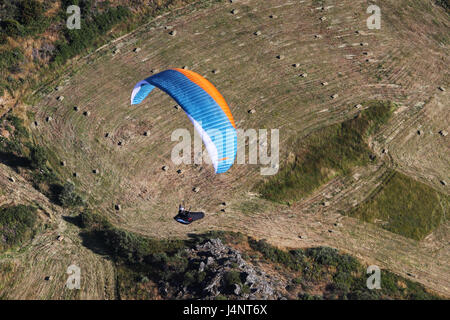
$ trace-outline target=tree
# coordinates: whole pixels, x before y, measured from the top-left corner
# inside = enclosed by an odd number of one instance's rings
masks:
[[[43,14],[43,9],[42,4],[38,2],[35,0],[22,0],[22,1],[19,5],[19,22],[23,24],[24,25],[28,25],[41,19]]]
[[[45,150],[42,147],[38,146],[34,146],[31,150],[30,155],[31,164],[30,164],[33,169],[46,169],[47,157]]]
[[[66,182],[63,187],[60,194],[59,193],[58,199],[60,203],[63,207],[71,207],[81,205],[83,202],[80,196],[76,194],[75,190],[75,186],[71,183],[70,182]]]

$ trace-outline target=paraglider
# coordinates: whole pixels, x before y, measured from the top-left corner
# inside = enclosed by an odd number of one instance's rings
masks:
[[[235,160],[237,148],[237,137],[235,121],[225,100],[218,90],[206,79],[200,75],[192,71],[183,69],[169,69],[151,76],[137,83],[132,91],[131,100],[132,105],[141,103],[149,94],[156,87],[162,90],[172,97],[181,107],[185,112],[201,136],[210,157],[216,173],[225,173],[233,164]]]
[[[204,217],[204,213],[202,212],[191,212],[190,209],[186,211],[182,204],[179,207],[178,214],[173,218],[178,222],[184,224],[189,224]]]

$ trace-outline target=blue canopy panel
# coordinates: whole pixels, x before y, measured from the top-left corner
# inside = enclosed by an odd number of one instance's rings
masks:
[[[179,71],[171,69],[156,74],[138,83],[133,90],[131,98],[131,104],[138,104],[144,100],[156,86],[171,96],[182,108],[186,113],[196,129],[201,136],[213,164],[216,173],[224,173],[234,164],[237,148],[237,136],[236,131],[228,116],[212,96],[201,87]]]

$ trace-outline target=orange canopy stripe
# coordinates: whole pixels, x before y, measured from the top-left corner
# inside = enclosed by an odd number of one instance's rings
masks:
[[[224,112],[227,117],[235,129],[236,127],[235,122],[228,105],[223,97],[220,93],[214,86],[213,84],[206,79],[200,75],[192,71],[184,69],[175,68],[172,70],[176,70],[184,75],[190,80],[200,87],[211,96]]]

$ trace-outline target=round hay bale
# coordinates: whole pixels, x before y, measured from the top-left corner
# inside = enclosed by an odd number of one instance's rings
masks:
[[[73,109],[75,111],[79,111],[79,107],[78,106],[74,106]]]
[[[326,82],[321,82],[322,87],[323,86],[326,86],[330,83]]]
[[[76,172],[74,172],[73,175],[73,177],[79,177],[79,174]]]
[[[120,204],[115,204],[115,209],[116,211],[120,211],[122,209]]]
[[[136,49],[135,47],[133,51],[136,53],[140,52],[141,50],[141,48],[137,47]]]
[[[280,55],[282,54],[276,56],[276,58],[280,60],[283,60],[285,58],[284,55]]]
[[[447,186],[447,182],[445,180],[441,180],[440,182],[443,186]]]
[[[236,9],[234,9],[230,11],[232,15],[233,14],[234,15],[238,13],[240,11]]]
[[[143,135],[145,136],[149,136],[150,135],[150,131],[146,130],[148,131],[145,131]]]
[[[45,120],[47,121],[45,122],[49,122],[53,119],[52,118],[51,116],[47,116]]]
[[[300,64],[298,63],[296,63],[292,65],[294,68],[299,68],[300,66]]]
[[[123,142],[122,141],[118,141],[118,145],[121,146],[123,145]]]
[[[162,169],[164,171],[168,171],[169,167],[168,169],[168,166],[163,166]]]
[[[249,115],[250,114],[252,114],[256,113],[256,110],[255,109],[252,109],[248,110]]]
[[[216,69],[212,70],[212,73],[215,74],[221,73],[220,72],[220,70]]]
[[[439,90],[444,92],[445,91],[447,90],[443,87],[441,86],[438,87]]]
[[[269,15],[269,18],[274,19],[278,18],[277,17],[276,15]]]
[[[262,34],[263,33],[259,30],[258,29],[255,33],[254,31],[254,35],[258,36]]]
[[[16,181],[14,177],[10,176],[9,178],[9,182],[10,181],[14,183]]]
[[[36,127],[39,125],[38,121],[34,121],[35,128]]]
[[[174,36],[176,36],[177,32],[176,30],[171,30],[169,33],[169,35]]]
[[[439,131],[439,134],[444,137],[446,137],[448,135],[448,131],[444,130],[440,130],[442,131]]]
[[[356,110],[357,109],[361,109],[363,106],[360,104],[356,104],[358,105],[355,105]]]
[[[87,117],[88,116],[90,116],[91,112],[90,111],[87,111],[83,112],[83,115]]]
[[[303,73],[298,76],[305,78],[309,75],[307,73]]]
[[[64,96],[60,96],[56,98],[58,99],[56,100],[60,101],[63,101],[64,100]]]
[[[99,172],[99,170],[97,169],[93,169],[92,172],[94,174],[98,174]]]
[[[330,97],[333,99],[335,99],[339,97],[339,94],[335,93],[337,94],[334,94]]]
[[[178,173],[176,174],[181,174],[182,172],[181,168],[180,170],[179,168],[176,172]]]
[[[191,190],[193,190],[193,192],[197,193],[201,190],[200,189],[199,187],[195,187]]]
[[[104,137],[107,138],[108,138],[110,134],[108,133],[109,132],[105,133]]]
[[[66,166],[66,161],[62,160],[61,162],[60,160],[60,165],[62,166]]]

